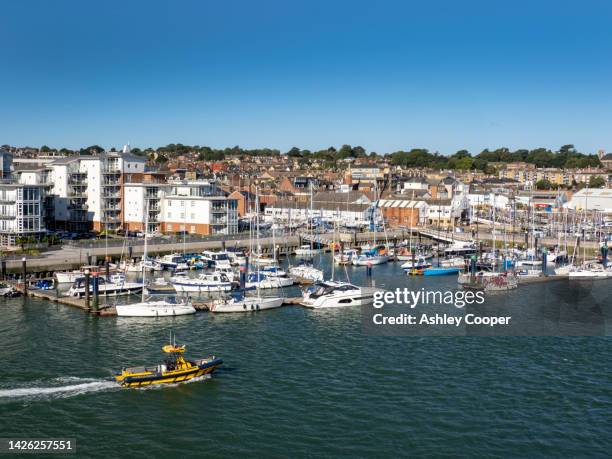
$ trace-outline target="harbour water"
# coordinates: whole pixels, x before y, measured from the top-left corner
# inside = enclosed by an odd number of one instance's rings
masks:
[[[577,337],[492,337],[470,336],[440,337],[374,337],[363,334],[360,308],[311,311],[297,306],[251,314],[214,315],[209,313],[166,319],[142,319],[92,316],[75,309],[30,298],[1,300],[0,360],[5,367],[0,376],[0,417],[2,437],[21,436],[76,438],[78,452],[89,457],[169,455],[198,456],[310,457],[315,456],[359,457],[436,456],[523,456],[608,457],[612,445],[611,340],[609,336]],[[135,390],[119,389],[110,377],[123,366],[157,362],[171,329],[193,357],[212,353],[225,359],[225,365],[209,380],[172,387]],[[543,294],[541,285],[526,286],[508,293],[507,307],[522,311],[558,307],[564,297],[568,311],[577,295],[594,295],[603,323],[600,335],[609,332],[610,303],[599,299],[609,297],[611,280],[583,284],[557,283],[557,295]],[[383,288],[455,288],[457,278],[407,278],[396,263],[373,267],[376,285]],[[365,268],[347,268],[353,282],[365,284]]]

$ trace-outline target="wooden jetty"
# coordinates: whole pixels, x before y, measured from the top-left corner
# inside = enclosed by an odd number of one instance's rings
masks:
[[[116,309],[113,305],[105,304],[100,304],[97,309],[93,309],[93,295],[90,301],[91,303],[89,307],[86,304],[86,300],[82,298],[63,296],[58,295],[56,290],[47,290],[29,289],[24,293],[28,296],[80,309],[86,312],[100,316],[116,316]],[[201,300],[193,300],[192,303],[196,311],[208,311],[213,300],[199,301]],[[296,305],[300,305],[301,297],[286,297],[283,302],[283,306]],[[16,287],[23,292],[23,283]],[[100,299],[109,297],[100,296]]]

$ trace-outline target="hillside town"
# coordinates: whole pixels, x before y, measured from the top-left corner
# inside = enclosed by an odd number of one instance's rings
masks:
[[[8,249],[43,240],[51,235],[74,239],[106,235],[142,235],[147,220],[149,234],[232,235],[243,229],[242,220],[256,209],[269,221],[298,224],[318,218],[349,228],[368,229],[374,207],[386,228],[433,227],[447,229],[473,223],[475,215],[491,215],[495,207],[499,217],[512,210],[529,208],[552,215],[567,210],[591,212],[608,222],[612,214],[612,154],[598,151],[597,166],[576,168],[544,167],[524,161],[488,162],[483,169],[446,168],[406,165],[406,158],[417,157],[418,151],[407,152],[400,162],[392,155],[366,154],[361,147],[349,147],[348,154],[334,163],[296,148],[284,154],[274,150],[259,150],[250,155],[237,148],[218,151],[190,150],[179,144],[154,151],[143,151],[125,146],[119,151],[93,147],[79,151],[5,147],[0,152],[0,162],[3,178],[0,188],[0,246]]]

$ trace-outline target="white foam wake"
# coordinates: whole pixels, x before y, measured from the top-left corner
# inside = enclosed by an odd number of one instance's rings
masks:
[[[116,383],[108,380],[85,380],[88,382],[83,382],[78,384],[74,384],[58,386],[44,387],[33,386],[27,387],[21,387],[5,389],[0,389],[0,399],[29,398],[59,398],[70,397],[87,393],[96,392],[118,387]]]

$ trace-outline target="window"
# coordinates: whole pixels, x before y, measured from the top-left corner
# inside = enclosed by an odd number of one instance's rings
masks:
[[[191,201],[191,207],[195,207],[195,201]]]
[[[192,220],[195,220],[195,215],[196,214],[192,213],[191,212],[190,217]]]
[[[172,224],[168,224],[167,226],[167,230],[170,231],[174,228],[173,227]]]
[[[169,219],[173,217],[172,216],[171,212],[168,212],[168,217]]]
[[[196,227],[193,225],[191,225],[190,230],[191,233],[195,233],[196,231]]]

